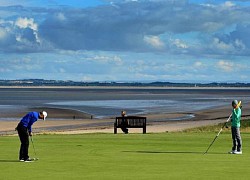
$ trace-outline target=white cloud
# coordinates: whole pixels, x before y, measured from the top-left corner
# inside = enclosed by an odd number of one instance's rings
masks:
[[[38,26],[35,22],[34,24],[34,19],[32,18],[20,18],[20,17],[16,20],[15,25],[17,26],[24,29],[27,28],[29,28],[35,31],[37,31]]]
[[[15,9],[6,7],[3,11],[10,12],[16,12],[21,17],[16,20],[15,24],[19,31],[14,28],[13,32],[17,37],[18,42],[12,44],[12,51],[16,49],[24,51],[35,51],[33,52],[48,50],[70,50],[75,51],[82,50],[121,51],[146,52],[144,51],[156,52],[163,51],[176,54],[181,53],[191,54],[198,53],[202,55],[208,53],[225,54],[229,51],[237,53],[234,49],[234,43],[222,40],[218,37],[214,41],[213,47],[207,45],[204,41],[210,41],[214,34],[224,33],[228,28],[245,22],[249,22],[249,14],[245,7],[230,8],[226,9],[225,7],[234,7],[234,5],[230,0],[222,4],[215,3],[210,6],[201,5],[200,3],[188,3],[184,0],[180,3],[180,1],[146,0],[134,2],[131,0],[124,1],[120,0],[108,1],[113,2],[121,8],[117,9],[108,5],[103,5],[102,8],[96,7],[88,9],[82,8],[53,8],[48,10],[47,8],[30,8],[28,9],[24,6]],[[246,53],[249,46],[242,37],[236,37],[240,34],[249,32],[247,27],[245,32],[238,31],[243,28],[240,27],[234,36],[230,36],[229,38],[239,39],[238,43],[238,47],[245,45]],[[30,42],[32,37],[27,29],[31,29],[35,38],[35,42],[42,45],[32,46],[23,40],[29,38]],[[165,43],[169,41],[165,34],[171,35],[174,39],[169,46]],[[196,35],[189,39],[184,37],[189,33],[196,33]],[[200,46],[196,48],[192,46],[193,42],[197,42]],[[10,47],[2,46],[6,51],[10,51]],[[7,14],[4,18],[9,19],[18,16],[7,17]],[[26,33],[24,38],[23,30]]]
[[[173,42],[173,43],[177,48],[186,49],[188,48],[188,45],[183,41],[179,39],[175,39]]]
[[[194,67],[199,68],[203,67],[204,65],[202,62],[198,61],[197,60],[194,64]]]
[[[233,50],[234,49],[232,45],[224,42],[222,41],[218,38],[214,38],[213,41],[212,48],[219,49],[217,50],[222,50],[223,52]]]
[[[21,42],[22,42],[22,38],[20,34],[19,36],[17,33],[16,37],[16,41]]]
[[[15,25],[18,27],[22,29],[24,29],[29,28],[33,30],[33,33],[35,37],[37,43],[40,43],[40,40],[38,36],[38,24],[34,22],[34,19],[32,18],[20,18],[20,17],[16,20]],[[22,38],[20,35],[17,40],[17,41],[21,41],[22,39]]]
[[[65,15],[64,14],[60,12],[61,13],[59,13],[55,16],[57,17],[59,21],[65,21],[66,19]]]
[[[30,75],[38,75],[44,73],[43,77],[54,78],[54,77],[78,80],[82,78],[86,80],[109,80],[113,78],[118,80],[135,79],[153,79],[166,80],[167,77],[180,80],[207,77],[206,80],[213,79],[234,79],[231,72],[235,69],[242,76],[249,77],[249,69],[241,70],[245,67],[249,67],[250,43],[249,7],[235,1],[236,5],[229,1],[223,3],[215,1],[205,1],[212,4],[200,5],[201,1],[173,0],[128,0],[110,0],[120,8],[115,8],[105,1],[102,6],[82,7],[77,8],[52,6],[44,9],[43,0],[35,1],[26,0],[27,3],[20,6],[0,7],[0,50],[2,63],[6,57],[10,62],[5,61],[4,65],[0,71],[12,70],[14,73],[1,73],[5,76],[12,76],[35,77]],[[9,56],[21,58],[27,54],[33,57],[29,61],[19,62]],[[13,0],[3,0],[3,2],[13,2]],[[41,64],[47,69],[45,73]],[[28,2],[33,5],[27,7]],[[25,1],[20,0],[18,4]],[[35,59],[39,59],[39,64]]]
[[[235,70],[236,66],[234,63],[227,61],[221,60],[217,63],[217,67],[225,72],[231,72]],[[237,72],[237,69],[236,70]]]
[[[92,58],[92,56],[85,58],[87,57],[82,58],[85,60],[96,61],[102,63],[106,63],[118,65],[122,65],[123,63],[123,62],[122,58],[116,55],[112,56],[102,55],[97,55],[93,56]]]
[[[243,41],[239,39],[235,39],[234,43],[236,48],[239,49],[245,50],[246,49],[246,45],[242,42]]]
[[[113,61],[118,65],[122,65],[123,64],[123,60],[118,56],[114,56]]]
[[[227,1],[223,4],[221,5],[225,8],[230,8],[235,6],[235,4],[234,3],[230,1]]]
[[[154,47],[155,48],[163,48],[164,46],[164,44],[158,36],[145,36],[144,39],[145,42],[150,45]]]

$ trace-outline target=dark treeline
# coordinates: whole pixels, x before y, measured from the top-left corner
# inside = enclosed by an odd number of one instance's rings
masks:
[[[216,82],[210,83],[184,83],[164,82],[84,82],[72,81],[54,80],[34,79],[25,79],[21,80],[0,80],[0,86],[115,86],[120,87],[124,86],[137,87],[250,87],[250,83],[220,83]]]

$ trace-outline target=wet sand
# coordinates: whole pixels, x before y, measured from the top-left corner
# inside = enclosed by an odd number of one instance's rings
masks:
[[[225,122],[228,118],[231,112],[231,108],[229,104],[229,106],[223,107],[186,113],[177,113],[147,114],[141,115],[147,117],[147,133],[155,133],[166,132],[181,131],[190,128],[203,126],[217,124],[221,122]],[[57,116],[63,119],[70,117],[72,117],[72,120],[60,120],[60,118],[56,120],[52,120],[49,118],[45,121],[40,120],[33,125],[33,132],[39,134],[47,133],[58,134],[71,134],[94,133],[113,133],[113,125],[115,117],[106,118],[102,119],[91,119],[91,115],[80,112],[77,116],[75,111],[53,108],[51,108],[49,114],[53,114],[53,118]],[[0,121],[0,135],[13,134],[17,134],[14,130],[19,120],[11,121]],[[243,104],[242,115],[242,120],[250,118],[250,103]],[[142,133],[142,129],[132,129],[132,128],[128,130],[131,133]],[[191,119],[177,120],[169,120],[171,119],[187,117],[188,116],[195,116]],[[118,133],[122,133],[120,129],[118,129]]]

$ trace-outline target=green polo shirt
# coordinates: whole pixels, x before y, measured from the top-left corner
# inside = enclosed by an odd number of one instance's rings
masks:
[[[239,128],[240,127],[241,113],[241,109],[239,108],[235,109],[233,109],[232,112],[232,127],[236,127]]]

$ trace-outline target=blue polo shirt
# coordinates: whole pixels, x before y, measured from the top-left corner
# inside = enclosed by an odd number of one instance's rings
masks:
[[[21,120],[20,122],[24,127],[28,128],[28,131],[31,132],[32,132],[32,127],[30,127],[34,124],[33,123],[37,121],[39,117],[39,113],[37,112],[30,112],[24,116]]]

